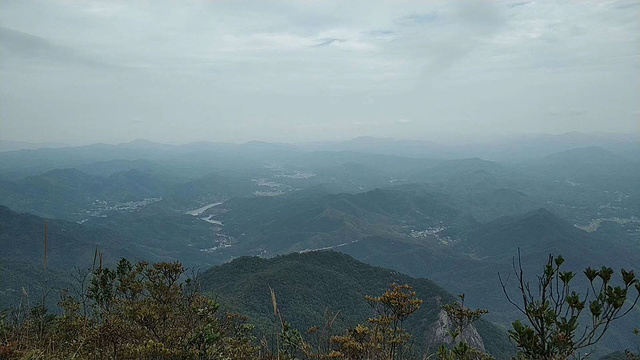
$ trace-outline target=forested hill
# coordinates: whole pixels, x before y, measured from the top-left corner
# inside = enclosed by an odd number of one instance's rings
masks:
[[[90,267],[97,251],[105,253],[104,264],[112,264],[122,257],[136,259],[130,245],[124,241],[120,235],[110,230],[89,228],[76,223],[53,219],[46,219],[30,214],[13,212],[5,206],[0,206],[0,243],[3,249],[0,253],[0,309],[17,304],[25,292],[30,293],[36,292],[40,293],[44,284],[56,290],[65,287],[69,287],[69,272],[73,271],[74,265],[83,270]],[[45,277],[43,272],[45,222],[48,226],[47,272]],[[52,305],[57,301],[57,294],[53,294]]]
[[[274,324],[274,319],[270,287],[274,290],[277,300],[277,306],[293,327],[303,332],[312,326],[321,324],[327,311],[338,315],[334,332],[364,321],[373,314],[364,296],[382,293],[392,283],[412,285],[419,299],[425,300],[422,307],[405,323],[417,346],[434,345],[428,334],[432,331],[442,305],[454,301],[454,297],[432,281],[422,278],[415,278],[390,270],[372,266],[358,261],[347,255],[332,251],[315,251],[304,253],[295,253],[266,259],[255,257],[243,257],[226,264],[214,267],[201,274],[202,290],[209,293],[232,310],[249,315],[253,322],[263,329],[267,329]],[[488,322],[480,321],[477,326],[487,351],[500,358],[505,358],[513,348],[504,332]]]

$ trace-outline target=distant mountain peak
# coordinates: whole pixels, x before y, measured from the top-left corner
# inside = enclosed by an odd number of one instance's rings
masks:
[[[545,208],[539,208],[515,217],[509,217],[509,218],[513,224],[518,224],[523,225],[527,228],[535,228],[538,233],[547,231],[554,232],[561,229],[570,232],[582,232],[571,224],[567,222],[554,213]]]
[[[547,209],[540,208],[521,215],[503,217],[487,223],[473,231],[469,235],[469,244],[477,251],[492,256],[499,254],[512,256],[519,249],[523,249],[523,253],[550,252],[559,251],[563,253],[575,246],[585,246],[590,243],[590,238],[587,233],[575,227]]]
[[[136,139],[124,144],[157,144],[157,143],[147,139],[139,138],[137,139]]]
[[[135,149],[154,149],[169,148],[173,148],[173,145],[156,142],[146,139],[136,139],[127,143],[123,143],[116,145],[119,147]]]

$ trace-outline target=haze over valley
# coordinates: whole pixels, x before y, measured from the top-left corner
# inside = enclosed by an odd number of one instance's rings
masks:
[[[640,283],[632,269],[640,269],[640,82],[637,1],[570,2],[333,2],[229,2],[225,1],[143,2],[55,1],[4,1],[0,9],[0,358],[89,359],[429,359],[637,359],[640,343]]]

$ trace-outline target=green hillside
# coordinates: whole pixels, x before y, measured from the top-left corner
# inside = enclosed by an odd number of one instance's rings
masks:
[[[487,318],[507,326],[519,315],[516,309],[506,301],[498,277],[499,272],[506,278],[513,272],[512,265],[513,258],[520,248],[524,271],[534,281],[534,275],[539,273],[549,254],[562,254],[565,258],[569,269],[579,274],[587,267],[598,268],[605,265],[618,269],[636,268],[640,260],[640,244],[608,237],[608,233],[592,234],[578,229],[547,210],[539,209],[525,214],[500,218],[488,223],[474,225],[456,235],[457,239],[450,244],[440,246],[426,242],[416,242],[398,238],[373,237],[337,249],[349,254],[360,260],[374,265],[387,267],[418,277],[428,277],[453,293],[466,292],[470,305],[488,309],[490,313]],[[599,346],[611,349],[623,349],[633,344],[634,338],[630,331],[640,319],[640,313],[632,313],[611,326],[615,330],[604,336]],[[587,289],[588,285],[582,276],[576,282],[578,289]],[[509,289],[515,291],[515,284],[511,281]]]
[[[3,249],[0,253],[0,294],[0,309],[17,304],[23,295],[22,287],[32,295],[36,291],[39,295],[45,282],[50,289],[54,289],[51,301],[54,305],[58,300],[56,290],[70,286],[70,274],[76,265],[79,269],[86,269],[91,267],[96,250],[103,252],[105,265],[114,263],[122,257],[138,258],[133,247],[114,231],[88,228],[80,224],[54,219],[44,219],[34,215],[14,212],[0,205],[0,244]],[[44,241],[44,226],[47,222],[47,275],[43,275]]]
[[[408,185],[399,187],[379,189],[357,194],[328,194],[319,189],[315,191],[303,191],[278,197],[246,198],[236,198],[225,203],[224,207],[227,211],[221,213],[215,218],[225,223],[225,233],[238,239],[238,245],[250,250],[274,254],[341,245],[358,240],[367,236],[399,234],[407,234],[414,228],[421,229],[445,222],[458,224],[472,221],[450,205],[446,195],[427,191],[428,187],[417,185]]]
[[[0,187],[0,204],[7,206],[18,211],[27,211],[41,216],[61,218],[72,220],[82,220],[98,210],[106,211],[117,206],[121,207],[131,207],[136,205],[125,203],[140,201],[151,198],[158,199],[164,195],[167,188],[172,182],[165,177],[135,169],[118,172],[106,177],[92,175],[71,168],[53,170],[40,175],[31,176],[14,182],[4,181]]]
[[[277,298],[278,307],[293,326],[303,331],[314,325],[321,325],[325,311],[338,312],[338,329],[352,326],[372,315],[371,308],[365,300],[365,295],[379,294],[385,290],[390,283],[407,284],[413,286],[418,298],[424,300],[422,307],[406,324],[418,346],[423,346],[428,340],[425,335],[437,318],[441,305],[454,301],[454,297],[432,281],[422,278],[415,278],[390,270],[372,266],[358,261],[347,255],[331,251],[317,251],[305,253],[296,253],[265,259],[254,257],[243,257],[226,264],[214,267],[201,274],[202,288],[231,309],[249,315],[263,330],[274,324],[273,311],[269,288],[273,288]],[[506,334],[488,322],[482,322],[479,328],[487,350],[501,359],[511,351]]]

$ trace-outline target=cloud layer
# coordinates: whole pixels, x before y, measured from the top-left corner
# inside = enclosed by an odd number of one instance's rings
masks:
[[[640,58],[639,5],[637,1],[566,2],[562,1],[500,2],[464,1],[201,1],[78,1],[66,0],[26,1],[8,0],[0,3],[0,76],[0,139],[29,141],[114,142],[143,138],[169,142],[204,140],[246,141],[251,139],[289,141],[347,138],[362,135],[428,139],[446,133],[468,137],[537,132],[598,131],[637,132],[640,109]]]

